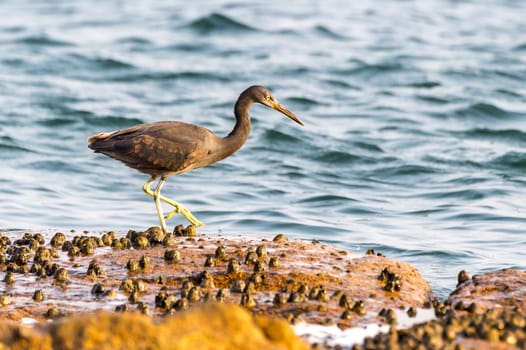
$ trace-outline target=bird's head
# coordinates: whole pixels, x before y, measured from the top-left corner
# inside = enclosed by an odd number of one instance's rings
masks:
[[[274,98],[270,91],[266,87],[262,86],[253,86],[248,90],[251,90],[255,102],[257,102],[280,112],[292,120],[299,124],[303,126],[303,122],[290,111],[285,107],[278,102],[276,98]]]

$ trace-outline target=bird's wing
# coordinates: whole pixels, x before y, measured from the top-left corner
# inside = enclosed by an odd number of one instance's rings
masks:
[[[160,122],[140,125],[111,133],[101,134],[100,139],[92,139],[89,147],[96,151],[107,155],[122,162],[131,167],[149,174],[181,173],[195,168],[196,162],[208,153],[208,149],[202,146],[204,137],[208,130],[189,124],[177,122]]]
[[[172,140],[160,138],[155,138],[148,135],[144,135],[135,138],[131,141],[131,145],[121,144],[116,145],[116,149],[122,146],[132,151],[125,156],[132,162],[136,164],[135,168],[142,169],[154,169],[175,173],[181,173],[193,169],[193,164],[207,152],[199,148],[197,143],[193,142],[176,142]]]

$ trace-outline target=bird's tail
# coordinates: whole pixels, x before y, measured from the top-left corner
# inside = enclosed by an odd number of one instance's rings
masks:
[[[92,135],[87,139],[89,148],[95,151],[102,151],[107,148],[110,147],[111,149],[111,144],[110,142],[106,142],[109,138],[117,132],[118,131],[115,131],[111,132],[105,132]]]

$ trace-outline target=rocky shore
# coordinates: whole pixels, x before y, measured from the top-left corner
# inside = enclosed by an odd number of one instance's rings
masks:
[[[198,236],[194,226],[177,226],[173,234],[164,235],[157,226],[142,232],[67,233],[0,232],[0,316],[0,348],[37,349],[119,349],[132,348],[165,349],[305,349],[310,348],[399,349],[501,349],[526,348],[526,271],[504,270],[470,277],[464,272],[459,273],[459,284],[446,300],[437,300],[425,279],[411,265],[391,259],[373,251],[358,255],[317,242],[290,240],[282,235],[260,239],[244,237]],[[291,326],[302,324],[333,326],[343,330],[375,324],[385,331],[357,343],[333,343],[330,339],[313,341],[310,337],[298,337]],[[417,321],[419,314],[432,315],[431,320],[411,326],[403,326],[401,314]]]

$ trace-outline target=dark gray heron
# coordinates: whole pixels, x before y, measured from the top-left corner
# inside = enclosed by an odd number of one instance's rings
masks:
[[[178,213],[182,214],[189,222],[197,226],[204,226],[202,222],[195,218],[190,211],[177,202],[161,195],[161,190],[168,177],[212,164],[221,160],[235,153],[247,140],[251,126],[249,111],[253,103],[259,103],[282,113],[300,125],[304,125],[295,115],[277,101],[266,87],[260,86],[251,86],[241,93],[235,104],[234,112],[236,120],[233,130],[225,137],[218,137],[213,132],[206,128],[178,121],[165,121],[142,124],[120,130],[95,134],[88,138],[88,147],[98,153],[102,153],[122,162],[126,165],[150,176],[149,180],[143,185],[143,189],[146,194],[153,197],[161,227],[164,232],[168,232],[165,221]],[[161,206],[161,201],[173,206],[174,210],[164,217]],[[152,192],[151,185],[157,178],[161,178]]]

